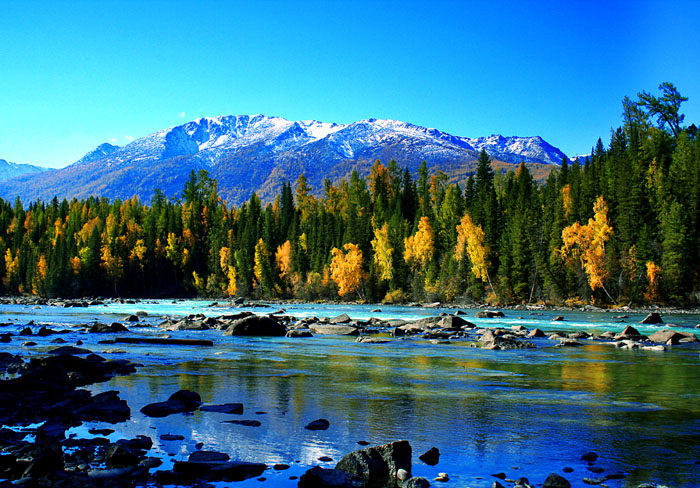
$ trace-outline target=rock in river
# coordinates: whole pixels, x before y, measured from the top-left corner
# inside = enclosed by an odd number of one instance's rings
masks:
[[[640,322],[643,324],[661,324],[664,322],[663,321],[659,313],[655,312],[653,312],[649,314]]]
[[[298,488],[364,488],[366,485],[363,479],[359,478],[339,469],[325,469],[317,466],[310,469],[299,479]]]
[[[313,334],[322,335],[359,335],[359,330],[357,327],[342,325],[331,325],[313,324],[309,326],[309,328]]]
[[[559,475],[555,473],[551,473],[546,479],[543,485],[543,488],[571,488],[571,483],[567,480]]]
[[[310,430],[326,430],[330,427],[330,422],[326,419],[318,419],[311,422],[305,426],[305,429]]]
[[[418,458],[428,465],[433,466],[439,463],[440,453],[438,448],[432,447],[425,453]]]
[[[195,411],[202,403],[199,394],[186,390],[180,390],[175,393],[166,401],[149,404],[143,407],[140,411],[145,415],[151,417],[164,417],[173,414]]]
[[[336,466],[336,468],[358,477],[371,484],[390,487],[398,485],[397,475],[399,470],[403,468],[410,476],[412,450],[408,441],[402,440],[378,446],[370,447],[350,453],[344,456]]]
[[[285,336],[287,331],[286,327],[270,317],[266,316],[258,316],[254,315],[234,321],[223,334],[227,336]]]

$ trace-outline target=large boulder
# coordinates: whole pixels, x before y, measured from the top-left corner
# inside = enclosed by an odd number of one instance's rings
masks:
[[[412,449],[408,441],[402,440],[379,446],[375,446],[352,452],[344,456],[336,466],[336,469],[342,470],[369,483],[389,487],[399,486],[397,474],[400,469],[405,470],[410,477]]]
[[[331,319],[330,318],[330,323],[335,325],[338,324],[346,324],[351,322],[353,320],[345,313],[342,314],[337,316]]]
[[[497,318],[504,317],[504,313],[500,311],[480,311],[475,314],[476,318]]]
[[[685,342],[693,342],[697,341],[697,336],[690,332],[681,332],[667,329],[663,329],[656,332],[649,337],[651,341],[659,343],[667,343],[670,341],[671,344],[676,344],[682,341]]]
[[[425,453],[418,458],[428,465],[433,466],[439,463],[440,453],[438,447],[432,447]]]
[[[437,325],[442,328],[446,329],[455,330],[460,330],[463,328],[476,328],[475,324],[472,323],[458,316],[451,315],[453,316],[447,316],[443,318],[439,321]]]
[[[260,316],[254,315],[234,321],[225,331],[223,335],[232,336],[285,336],[287,332],[286,327],[278,322],[274,319],[268,316]]]
[[[615,340],[640,340],[644,338],[644,337],[637,329],[633,327],[628,325],[623,330],[621,333],[615,336]]]
[[[309,325],[309,329],[313,334],[320,335],[349,335],[353,336],[361,334],[359,328],[347,325],[333,325],[313,324]]]
[[[561,476],[555,473],[551,473],[546,479],[543,485],[543,488],[571,488],[571,483],[567,480]]]
[[[659,313],[655,312],[653,312],[649,314],[640,322],[643,324],[661,324],[664,322],[663,321]]]

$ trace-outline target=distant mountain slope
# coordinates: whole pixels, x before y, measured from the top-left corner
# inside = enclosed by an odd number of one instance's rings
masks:
[[[32,174],[46,171],[48,168],[41,167],[28,164],[15,163],[0,159],[0,180],[4,180],[27,174]]]
[[[474,139],[465,138],[399,121],[368,119],[345,125],[315,121],[291,121],[278,117],[240,115],[202,118],[143,137],[123,147],[103,144],[72,165],[59,170],[0,183],[0,196],[13,199],[17,194],[26,202],[40,198],[46,201],[56,195],[62,198],[97,196],[128,198],[135,194],[148,201],[157,187],[170,197],[179,196],[191,170],[205,169],[218,180],[220,195],[230,203],[239,204],[256,191],[263,200],[270,200],[278,193],[284,181],[294,182],[303,172],[314,189],[321,191],[326,176],[334,182],[347,177],[356,169],[364,177],[376,158],[387,164],[391,158],[414,173],[422,161],[426,161],[431,171],[442,170],[454,181],[463,181],[475,169],[479,151],[483,148],[493,157],[495,169],[509,169],[524,160],[536,177],[545,178],[551,168],[562,161],[564,154],[538,137],[510,137],[496,136]]]

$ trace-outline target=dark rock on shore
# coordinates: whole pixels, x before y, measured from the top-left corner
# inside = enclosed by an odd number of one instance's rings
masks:
[[[180,390],[170,396],[168,400],[163,402],[158,402],[146,405],[140,411],[145,415],[151,417],[164,417],[173,414],[189,412],[196,410],[202,403],[199,394],[186,390]]]
[[[23,367],[24,363],[20,356],[16,356],[6,352],[0,352],[0,372],[15,373],[19,371]]]

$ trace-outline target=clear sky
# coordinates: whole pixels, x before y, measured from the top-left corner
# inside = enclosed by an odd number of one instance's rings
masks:
[[[662,81],[671,81],[689,101],[682,106],[688,124],[700,125],[700,0],[685,1],[494,1],[231,1],[1,1],[0,8],[0,159],[57,167],[74,162],[103,141],[123,145],[135,138],[203,116],[265,113],[293,120],[315,119],[327,122],[347,123],[366,118],[393,118],[471,138],[493,134],[529,136],[539,135],[571,156],[588,152],[600,136],[607,146],[611,129],[621,125],[621,100],[643,90],[655,92]]]

